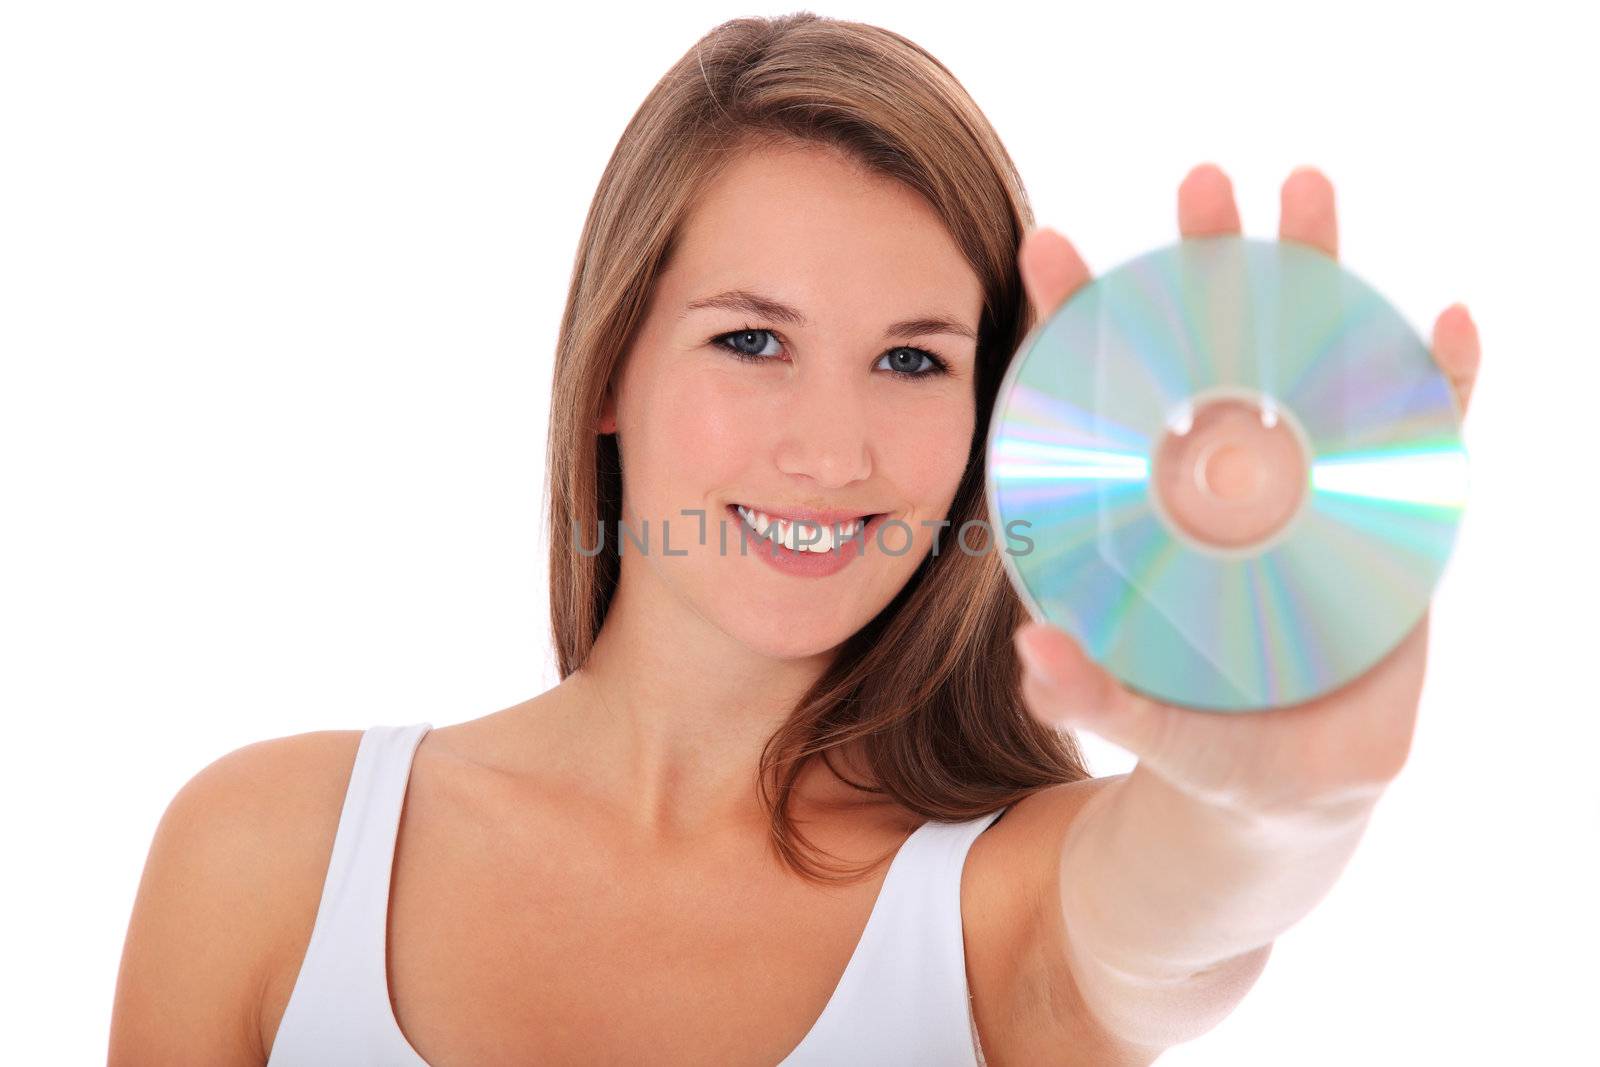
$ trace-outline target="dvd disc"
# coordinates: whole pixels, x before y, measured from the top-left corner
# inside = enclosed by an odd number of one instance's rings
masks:
[[[1419,622],[1451,552],[1468,490],[1459,403],[1421,338],[1380,294],[1321,251],[1299,242],[1220,236],[1189,238],[1140,256],[1084,286],[1024,339],[1000,384],[985,446],[988,508],[1007,573],[1034,616],[1072,633],[1088,654],[1132,689],[1169,704],[1238,713],[1301,703],[1340,687],[1373,666]]]

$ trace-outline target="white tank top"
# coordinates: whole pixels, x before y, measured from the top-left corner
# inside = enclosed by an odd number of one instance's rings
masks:
[[[983,1067],[966,976],[960,907],[960,881],[966,855],[974,839],[1002,814],[1002,810],[957,824],[928,820],[906,839],[893,858],[858,944],[819,1019],[778,1067],[854,1066]],[[379,725],[365,731],[358,746],[307,951],[274,1040],[267,1067],[430,1067],[400,1030],[390,1003],[385,962],[390,879],[397,831],[415,749],[431,723]]]

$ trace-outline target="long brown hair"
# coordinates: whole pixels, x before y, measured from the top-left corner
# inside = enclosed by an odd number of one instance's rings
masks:
[[[1089,777],[1074,737],[1037,722],[1023,704],[1012,634],[1029,616],[1007,578],[985,513],[983,452],[991,410],[1006,364],[1035,319],[1015,265],[1021,238],[1033,225],[1031,208],[1015,165],[977,106],[945,66],[913,42],[882,28],[803,12],[733,19],[705,34],[657,83],[624,130],[598,184],[580,239],[556,348],[548,445],[551,619],[561,678],[582,666],[606,615],[621,572],[615,537],[597,554],[570,552],[572,531],[617,529],[621,514],[620,460],[614,436],[595,431],[606,387],[639,324],[657,276],[665,269],[696,192],[740,149],[763,143],[827,145],[921,193],[940,217],[981,281],[985,296],[977,354],[977,422],[967,463],[936,553],[930,552],[894,600],[849,640],[762,751],[758,785],[778,854],[797,873],[825,883],[852,880],[866,872],[818,860],[825,853],[800,834],[789,812],[793,788],[806,762],[819,755],[843,779],[829,753],[858,742],[874,782],[854,784],[927,817],[954,822],[991,812],[1045,786]],[[949,542],[968,520],[978,520],[960,551]]]

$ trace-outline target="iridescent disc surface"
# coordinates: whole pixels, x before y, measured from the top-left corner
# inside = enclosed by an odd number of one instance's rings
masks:
[[[1232,236],[1186,239],[1135,258],[1085,286],[1022,342],[997,395],[986,447],[988,506],[1006,568],[1033,615],[1069,631],[1090,655],[1131,688],[1170,704],[1217,711],[1248,711],[1299,703],[1336,689],[1376,664],[1421,618],[1453,547],[1468,488],[1458,401],[1422,339],[1379,293],[1320,251],[1302,243]]]

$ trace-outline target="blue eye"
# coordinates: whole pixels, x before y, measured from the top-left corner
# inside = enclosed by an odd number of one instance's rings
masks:
[[[924,367],[919,371],[913,371],[893,366],[886,368],[895,373],[915,377],[925,377],[944,372],[943,364],[933,354],[918,348],[907,346],[900,346],[888,352],[881,358],[892,361],[898,356],[908,357],[912,361],[912,365]],[[918,359],[927,360],[926,364],[915,363]]]
[[[767,362],[778,353],[767,351],[769,344],[777,340],[777,334],[770,329],[750,326],[735,331],[718,335],[710,339],[710,343],[724,349],[736,358],[746,362]],[[909,359],[913,368],[892,365],[884,368],[894,375],[907,379],[931,378],[949,373],[949,365],[937,355],[920,348],[909,346],[897,346],[884,354],[880,359],[895,362],[898,358]]]
[[[727,349],[737,357],[749,361],[762,361],[774,353],[763,354],[761,350],[767,346],[753,343],[764,335],[769,339],[776,338],[771,331],[758,328],[747,328],[733,333],[724,334],[712,339],[712,343],[716,344]],[[752,351],[747,351],[736,342],[740,342],[754,346]]]

